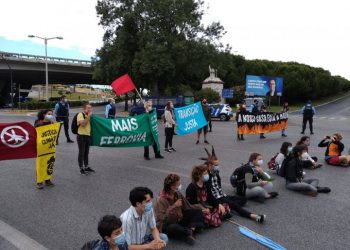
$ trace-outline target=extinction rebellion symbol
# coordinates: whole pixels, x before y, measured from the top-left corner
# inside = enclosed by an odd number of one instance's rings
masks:
[[[16,148],[20,147],[24,145],[28,142],[29,138],[29,134],[28,133],[25,129],[20,126],[14,125],[16,126],[11,126],[4,128],[2,132],[1,133],[0,138],[3,144],[7,146],[12,148]]]

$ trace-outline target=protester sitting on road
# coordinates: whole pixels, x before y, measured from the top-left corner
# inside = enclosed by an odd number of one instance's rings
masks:
[[[186,190],[186,197],[189,202],[193,205],[199,206],[202,210],[204,216],[204,220],[205,224],[209,226],[216,227],[220,226],[223,218],[231,218],[229,205],[226,203],[220,204],[213,196],[210,190],[207,190],[208,188],[206,184],[209,180],[209,176],[207,166],[203,165],[193,167],[191,176],[192,182],[188,186]]]
[[[275,159],[276,167],[276,173],[278,174],[283,162],[292,151],[293,147],[292,148],[292,143],[288,142],[283,142],[283,143],[280,149],[280,153],[278,153]]]
[[[320,147],[327,147],[325,154],[325,160],[329,165],[340,166],[349,166],[350,162],[350,155],[341,155],[344,149],[344,145],[341,141],[343,137],[340,133],[336,133],[331,136],[327,136],[317,145]]]
[[[98,231],[102,239],[103,240],[91,241],[86,243],[80,250],[128,250],[128,246],[125,239],[125,236],[122,229],[122,223],[120,219],[113,215],[106,215],[101,218],[98,224]]]
[[[287,112],[289,111],[289,107],[288,102],[284,102],[283,106],[281,110],[281,112]],[[286,130],[287,129],[282,129],[281,134],[282,137],[287,137],[286,132],[285,134]]]
[[[172,127],[176,125],[176,123],[174,119],[172,109],[173,111],[174,106],[172,102],[170,101],[168,101],[164,112],[165,124],[165,134],[166,138],[165,143],[165,151],[169,153],[172,152],[176,152],[176,151],[173,146],[172,142],[174,133],[174,128]]]
[[[116,109],[115,100],[112,98],[110,98],[108,103],[105,108],[105,118],[111,119],[115,119],[116,117]]]
[[[245,197],[239,196],[227,196],[223,191],[221,183],[221,178],[219,174],[219,164],[220,162],[215,153],[214,147],[213,146],[211,155],[207,149],[204,150],[207,152],[208,157],[199,159],[205,160],[205,163],[207,166],[209,174],[209,179],[206,184],[208,192],[211,192],[211,195],[216,199],[218,203],[223,204],[229,204],[230,209],[236,211],[240,216],[254,220],[260,223],[264,222],[267,216],[263,214],[259,215],[250,212],[243,208],[247,201]]]
[[[261,154],[257,153],[252,153],[249,158],[249,162],[246,165],[244,169],[245,177],[245,184],[246,188],[245,193],[245,197],[248,199],[255,199],[263,203],[265,199],[275,198],[278,194],[277,192],[273,192],[273,185],[271,181],[268,181],[272,178],[268,174],[264,172],[262,167],[263,165],[263,159]]]
[[[308,148],[310,145],[310,137],[308,136],[302,136],[300,140],[296,143],[297,147],[299,145],[305,145],[307,151],[302,157],[303,168],[314,169],[322,167],[322,164],[320,164],[316,161],[318,161],[318,158],[314,156],[312,157],[309,155],[308,150],[309,152]]]
[[[203,99],[202,101],[202,105],[203,113],[205,117],[207,122],[209,123],[211,120],[211,111],[206,99]],[[207,141],[208,125],[204,126],[204,127],[197,130],[197,139],[196,144],[199,144],[200,137],[203,130],[204,138],[204,143],[209,144],[208,139]]]
[[[286,188],[294,191],[301,192],[307,195],[313,196],[317,196],[318,193],[327,193],[331,191],[328,187],[318,187],[319,181],[318,179],[304,179],[303,174],[303,168],[302,157],[303,153],[307,152],[307,147],[304,145],[300,145],[293,148],[293,153],[292,157],[288,158],[281,170],[281,171],[285,177],[286,181]]]
[[[180,177],[176,174],[169,174],[164,181],[164,186],[157,200],[154,210],[156,215],[157,227],[160,231],[166,233],[171,238],[175,238],[184,239],[188,244],[193,245],[195,241],[193,234],[196,232],[201,230],[204,226],[203,212],[200,206],[195,206],[190,204],[181,193],[182,187]]]
[[[144,108],[146,113],[149,113],[156,112],[154,108],[153,110],[153,105],[151,101],[146,101],[144,104]],[[152,146],[154,151],[155,157],[155,158],[159,159],[163,159],[164,158],[160,153],[160,149],[158,148],[156,143],[155,142]],[[150,160],[149,153],[149,146],[145,146],[144,149],[144,159],[146,160]]]
[[[34,127],[38,127],[48,125],[54,123],[54,119],[53,112],[51,109],[47,109],[43,110],[40,110],[37,115],[37,118],[34,123]],[[51,180],[51,179],[47,179],[49,180],[45,180],[45,185],[48,186],[54,186],[54,184]],[[44,187],[44,186],[42,182],[36,184],[38,189],[43,189]],[[50,175],[50,178],[51,178],[52,175]],[[38,169],[37,170],[38,172]]]
[[[79,150],[78,158],[78,162],[80,170],[80,174],[82,175],[86,175],[88,173],[93,173],[96,171],[90,167],[89,166],[89,151],[91,143],[91,126],[90,121],[92,114],[92,105],[87,102],[83,104],[83,112],[79,113],[77,116],[77,122],[78,126],[77,135],[78,150]]]
[[[236,116],[236,122],[238,121],[238,117],[239,113],[243,113],[246,112],[246,106],[243,102],[241,105],[240,103],[237,109]],[[238,126],[237,129],[237,139],[240,140],[245,140],[243,136],[243,134],[239,134],[238,131]]]
[[[164,249],[168,241],[167,235],[160,233],[157,228],[152,204],[153,192],[149,188],[145,187],[137,187],[130,191],[129,199],[131,203],[131,207],[124,212],[121,216],[121,219],[123,223],[123,229],[125,236],[126,241],[130,250]]]

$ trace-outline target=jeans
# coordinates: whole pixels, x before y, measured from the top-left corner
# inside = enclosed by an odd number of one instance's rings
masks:
[[[317,188],[319,181],[318,179],[306,179],[301,182],[286,182],[286,187],[287,189],[299,192],[306,192],[313,191],[317,191]]]
[[[272,192],[273,184],[270,182],[267,183],[267,184],[263,186],[259,186],[251,188],[247,188],[246,191],[246,197],[247,199],[258,198],[268,198],[269,196],[269,192]]]
[[[313,130],[313,117],[308,117],[304,116],[303,119],[302,132],[305,132],[306,127],[307,123],[308,121],[309,123],[310,131],[312,134]]]
[[[225,203],[227,203],[231,209],[235,211],[241,216],[249,219],[252,213],[241,207],[245,205],[247,201],[245,197],[237,196],[225,196],[220,198],[219,197],[218,201],[220,204]]]
[[[83,169],[83,166],[87,167],[88,166],[88,162],[89,150],[91,142],[91,137],[86,135],[77,135],[77,140],[79,152],[78,157],[78,161],[80,169]]]
[[[146,244],[152,242],[154,239],[152,234],[148,234],[144,236],[144,239],[143,244]],[[165,242],[166,246],[167,244],[169,240],[168,241],[168,236],[166,234],[160,233],[159,232],[160,239]]]
[[[68,141],[69,139],[70,141],[69,130],[69,118],[67,117],[58,117],[57,115],[56,120],[58,122],[63,122],[64,129],[65,135]]]
[[[166,135],[165,143],[165,147],[167,150],[168,146],[171,148],[172,148],[172,144],[173,136],[174,131],[172,127],[170,128],[165,128],[165,137]]]

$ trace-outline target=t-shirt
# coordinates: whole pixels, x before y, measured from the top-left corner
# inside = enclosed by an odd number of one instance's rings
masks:
[[[275,163],[281,167],[284,159],[285,159],[285,155],[281,153],[278,153],[277,157],[275,159]]]
[[[85,127],[84,127],[81,125],[79,125],[81,123],[79,122],[85,120],[83,114],[81,113],[79,113],[77,117],[77,124],[80,126],[78,128],[78,135],[85,135],[90,136],[91,134],[91,128],[90,121],[87,123]],[[85,116],[87,116],[86,114]]]

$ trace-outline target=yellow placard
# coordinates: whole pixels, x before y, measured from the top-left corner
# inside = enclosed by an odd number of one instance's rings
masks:
[[[56,158],[56,154],[54,153],[50,154],[43,155],[37,158],[36,162],[37,182],[38,183],[42,183],[43,181],[50,180],[52,177],[54,169],[54,165]]]

